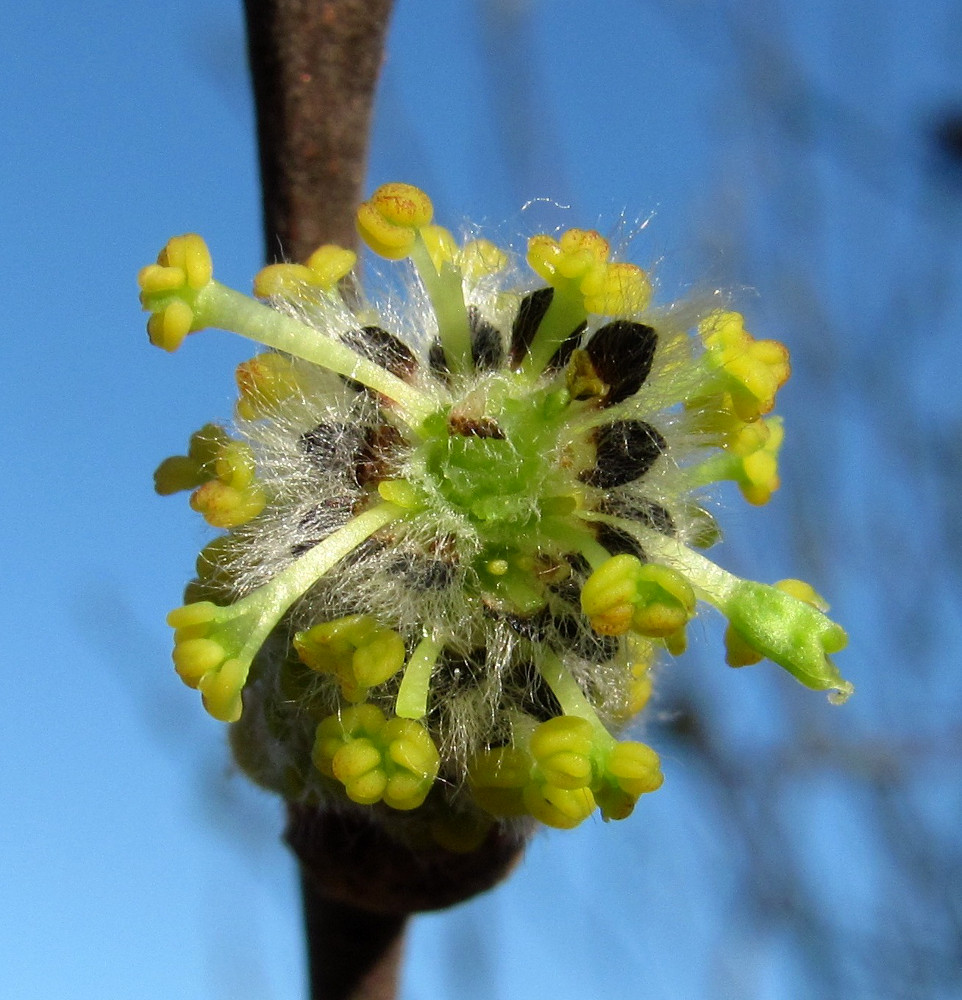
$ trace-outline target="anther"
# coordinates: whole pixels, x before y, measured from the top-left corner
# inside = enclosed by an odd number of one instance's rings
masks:
[[[585,349],[597,374],[607,387],[601,404],[609,407],[635,394],[648,378],[654,357],[658,338],[654,329],[646,324],[624,320],[617,320],[600,328],[585,345]]]
[[[639,420],[616,421],[598,428],[595,439],[596,447],[596,466],[582,473],[581,480],[590,485],[602,489],[610,489],[627,484],[645,475],[667,448],[666,440],[651,424]]]

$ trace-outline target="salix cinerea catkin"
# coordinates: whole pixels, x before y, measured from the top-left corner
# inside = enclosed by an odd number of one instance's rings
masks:
[[[415,186],[390,183],[357,210],[358,233],[373,251],[410,269],[404,295],[370,298],[354,277],[355,254],[324,245],[304,264],[272,264],[255,278],[255,300],[216,283],[207,247],[198,235],[175,237],[139,277],[150,340],[170,352],[194,331],[211,326],[228,329],[268,347],[236,371],[240,397],[232,429],[209,424],[192,436],[186,455],[169,458],[156,471],[158,492],[191,491],[190,505],[223,532],[202,551],[183,606],[170,613],[176,670],[216,718],[232,723],[236,758],[254,779],[293,800],[355,804],[414,838],[431,836],[447,848],[471,849],[491,823],[529,816],[553,827],[572,828],[594,812],[619,820],[662,781],[658,756],[648,745],[616,736],[647,702],[658,653],[679,654],[699,600],[728,618],[727,659],[735,667],[770,657],[807,685],[842,700],[852,691],[829,659],[847,640],[811,587],[794,580],[768,586],[736,578],[697,552],[720,537],[702,488],[728,478],[756,505],[777,489],[782,422],[769,414],[789,372],[788,351],[777,341],[753,339],[733,310],[653,307],[649,277],[634,264],[612,260],[608,243],[595,231],[574,229],[528,240],[526,275],[510,253],[482,239],[461,244],[433,222],[431,201]]]

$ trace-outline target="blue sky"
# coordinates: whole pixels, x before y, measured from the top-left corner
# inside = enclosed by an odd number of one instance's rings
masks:
[[[637,246],[641,264],[654,263],[663,300],[718,284],[741,288],[759,335],[782,337],[794,351],[795,376],[781,399],[789,425],[783,492],[763,511],[746,510],[732,494],[719,498],[731,533],[722,562],[758,579],[810,575],[854,638],[841,664],[860,692],[840,711],[764,669],[731,673],[720,664],[717,622],[704,626],[704,652],[673,666],[665,685],[693,684],[727,744],[764,757],[790,725],[883,744],[911,735],[938,741],[962,718],[958,681],[934,679],[959,663],[958,567],[950,499],[958,494],[960,181],[928,157],[926,117],[962,100],[956,71],[962,16],[948,4],[878,2],[741,5],[742,19],[686,1],[515,0],[485,18],[482,3],[397,0],[374,133],[369,186],[399,178],[427,186],[443,221],[480,220],[521,234],[529,198],[572,206],[555,221],[603,227],[655,215]],[[214,0],[123,5],[19,5],[3,14],[2,106],[3,422],[9,448],[2,489],[4,696],[0,701],[0,993],[20,999],[294,1000],[301,995],[302,958],[294,866],[279,842],[281,807],[233,778],[221,731],[171,673],[165,613],[177,603],[204,533],[183,502],[154,496],[150,473],[202,423],[230,415],[233,367],[250,349],[220,333],[196,337],[174,358],[148,347],[134,277],[172,233],[202,232],[213,250],[219,280],[244,289],[262,262],[258,183],[239,3]],[[657,719],[648,736],[664,752],[668,782],[626,822],[538,836],[508,885],[452,913],[420,919],[412,934],[404,997],[647,996],[789,997],[795,959],[782,937],[727,918],[742,889],[703,774],[659,735]],[[806,775],[784,805],[829,909],[874,911],[893,894],[860,808],[831,776]],[[913,792],[933,829],[947,830],[959,783],[937,766]]]

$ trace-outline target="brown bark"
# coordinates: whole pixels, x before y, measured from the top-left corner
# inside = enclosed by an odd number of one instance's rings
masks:
[[[322,243],[355,244],[354,211],[362,196],[371,111],[392,0],[245,0],[249,55],[256,106],[267,260],[302,261]],[[390,837],[359,810],[343,813],[322,812],[291,804],[287,838],[301,865],[311,1000],[393,1000],[397,992],[405,926],[411,913],[454,905],[496,884],[517,861],[523,844],[495,829],[477,850],[463,855],[438,848],[415,851]]]
[[[397,997],[407,915],[374,913],[330,898],[317,891],[308,875],[302,872],[302,893],[305,929],[308,952],[310,997],[315,1000],[392,1000]]]
[[[361,810],[339,812],[289,804],[286,839],[300,861],[308,951],[312,1000],[392,1000],[397,994],[404,931],[409,917],[414,913],[445,908],[468,899],[498,883],[518,861],[524,842],[494,827],[476,850],[459,854],[439,847],[414,849],[390,836],[380,824],[365,816]]]
[[[256,108],[267,259],[302,261],[325,241],[350,246],[355,242],[354,209],[361,199],[373,96],[382,59],[384,38],[391,9],[391,0],[245,0],[248,31],[248,46]]]

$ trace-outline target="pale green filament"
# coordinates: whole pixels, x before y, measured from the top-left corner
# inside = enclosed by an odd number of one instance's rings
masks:
[[[307,325],[251,298],[212,280],[199,291],[193,304],[196,327],[213,326],[229,330],[254,341],[322,366],[335,373],[355,380],[395,401],[401,409],[401,414],[412,428],[416,428],[436,407],[426,395],[372,361],[360,355],[344,344],[320,333]]]
[[[558,542],[583,556],[594,571],[610,558],[610,553],[594,537],[591,532],[578,526],[571,521],[558,518],[545,518],[540,525],[540,532],[545,537]]]
[[[415,720],[423,718],[427,713],[427,704],[431,674],[442,649],[442,644],[426,636],[417,646],[406,664],[396,700],[395,712],[398,717]]]
[[[586,321],[587,315],[584,305],[584,297],[579,292],[569,290],[566,282],[555,288],[551,301],[534,337],[520,369],[521,373],[526,377],[533,380],[540,376],[559,347],[573,331]]]
[[[675,539],[635,522],[608,515],[589,515],[588,520],[611,524],[637,537],[651,559],[678,571],[687,578],[699,598],[721,609],[741,580]]]
[[[605,745],[616,742],[601,722],[597,714],[577,682],[558,656],[546,651],[539,666],[541,675],[557,699],[565,715],[575,716],[588,722]]]
[[[440,341],[447,363],[453,373],[465,373],[473,370],[470,326],[462,289],[462,273],[459,267],[448,261],[442,261],[440,270],[436,269],[422,235],[418,233],[410,252],[410,259],[417,269],[431,302],[437,320]]]
[[[393,504],[383,503],[356,516],[292,563],[262,589],[271,591],[270,606],[272,610],[282,605],[277,618],[302,594],[338,562],[350,553],[375,532],[403,516],[405,512]]]
[[[635,523],[600,515],[598,520],[617,525],[639,537],[650,557],[684,575],[691,584],[697,596],[716,607],[749,646],[784,668],[803,684],[816,690],[832,691],[831,700],[838,702],[846,700],[855,688],[842,678],[829,655],[841,651],[847,643],[846,633],[817,607],[775,587],[744,580],[724,570],[678,541]]]
[[[377,530],[402,517],[404,512],[395,506],[384,503],[357,516],[280,572],[268,583],[227,608],[201,601],[171,611],[167,622],[176,629],[174,659],[179,674],[186,683],[201,690],[208,710],[222,721],[235,721],[241,714],[240,695],[254,656],[290,606],[329,570]]]

